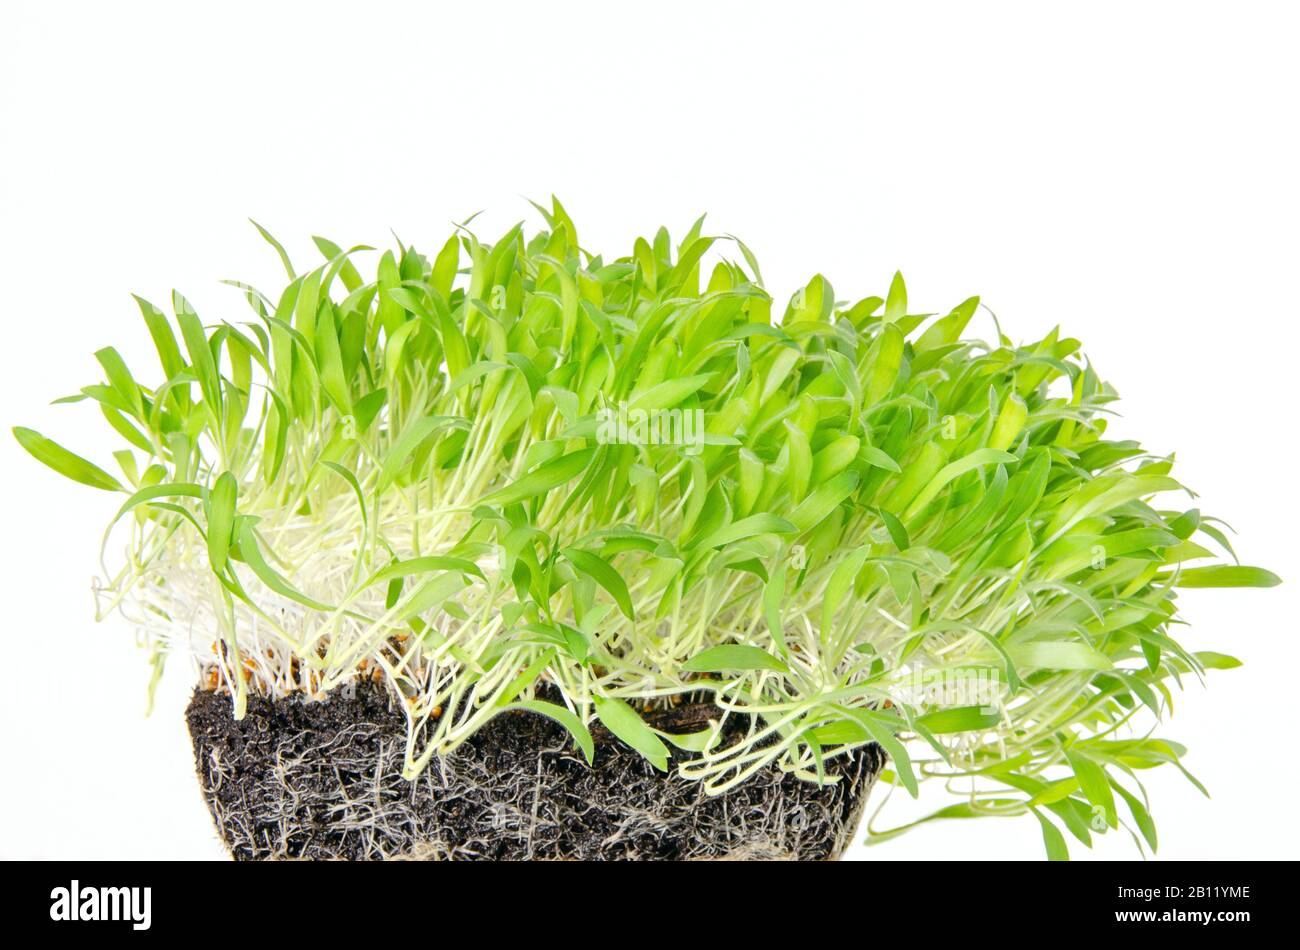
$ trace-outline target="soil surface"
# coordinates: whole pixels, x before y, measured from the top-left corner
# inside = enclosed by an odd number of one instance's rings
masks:
[[[369,859],[402,858],[619,860],[623,859],[834,859],[855,831],[868,793],[885,762],[883,752],[874,743],[826,767],[841,780],[821,787],[768,766],[731,791],[710,798],[697,783],[656,771],[642,756],[595,728],[596,764],[589,767],[565,730],[544,716],[520,712],[500,714],[449,756],[437,757],[413,783],[402,778],[407,720],[381,687],[365,685],[350,693],[338,689],[322,702],[249,698],[246,718],[234,721],[228,696],[196,689],[187,711],[201,787],[221,837],[236,859]],[[656,727],[673,733],[700,730],[717,711],[708,704],[692,704],[647,717]],[[673,749],[674,762],[692,755]]]

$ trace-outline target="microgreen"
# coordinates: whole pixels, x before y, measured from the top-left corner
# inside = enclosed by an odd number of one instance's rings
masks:
[[[694,749],[677,772],[720,794],[772,763],[809,781],[831,780],[824,765],[874,740],[891,755],[893,779],[914,794],[919,779],[942,780],[964,800],[927,818],[1034,815],[1051,857],[1067,855],[1065,840],[1127,827],[1140,848],[1157,842],[1138,772],[1163,763],[1182,768],[1183,747],[1149,732],[1183,678],[1237,665],[1228,655],[1189,652],[1172,636],[1178,587],[1272,586],[1274,574],[1234,564],[1190,565],[1228,542],[1213,520],[1179,504],[1170,461],[1104,435],[1114,392],[1057,330],[1030,345],[966,336],[979,301],[975,297],[940,315],[912,314],[901,275],[879,296],[842,304],[820,274],[775,313],[751,252],[735,239],[704,236],[700,219],[676,248],[664,229],[612,261],[582,249],[570,215],[555,201],[531,238],[518,225],[490,245],[462,226],[429,257],[406,245],[378,254],[316,238],[325,262],[300,273],[283,246],[259,226],[289,275],[277,295],[232,282],[253,310],[247,321],[204,321],[175,293],[171,316],[137,298],[161,368],[134,374],[114,348],[96,354],[106,378],[67,400],[93,400],[123,440],[120,479],[25,427],[13,432],[30,454],[72,480],[126,496],[106,544],[126,533],[123,565],[101,590],[101,611],[119,607],[143,631],[156,659],[186,651],[242,713],[248,694],[315,696],[365,676],[388,681],[410,718],[404,773],[411,778],[497,715],[520,709],[551,716],[590,760],[596,723],[667,770],[670,741]],[[656,734],[641,711],[701,693],[749,725],[734,742]],[[705,431],[694,445],[632,437],[645,414],[701,412]],[[599,438],[601,415],[618,410],[622,442]],[[975,682],[979,695],[946,695]]]

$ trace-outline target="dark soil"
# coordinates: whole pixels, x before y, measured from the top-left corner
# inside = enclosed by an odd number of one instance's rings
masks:
[[[645,759],[597,728],[595,764],[590,768],[563,729],[543,716],[518,712],[499,715],[450,755],[434,759],[414,783],[401,778],[407,721],[380,687],[363,686],[350,695],[338,690],[323,701],[249,699],[246,718],[234,721],[228,696],[197,689],[187,710],[201,788],[222,839],[236,859],[376,859],[387,858],[526,859],[834,859],[855,831],[868,793],[885,762],[876,744],[827,766],[841,781],[821,787],[768,766],[732,791],[710,798],[697,783],[656,771]],[[704,727],[714,707],[696,703],[659,714],[653,724],[667,732],[689,732]],[[674,750],[674,761],[690,754]]]

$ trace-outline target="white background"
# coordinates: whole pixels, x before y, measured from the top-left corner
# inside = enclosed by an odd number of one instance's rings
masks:
[[[248,312],[220,277],[274,286],[280,265],[244,218],[254,216],[308,261],[313,233],[342,243],[442,242],[452,220],[486,208],[480,233],[489,238],[531,212],[522,198],[559,194],[579,224],[584,245],[615,257],[662,222],[679,234],[704,210],[713,230],[741,234],[760,256],[770,290],[780,299],[821,270],[845,299],[883,292],[894,269],[905,271],[914,309],[939,310],[979,292],[1015,339],[1037,338],[1059,322],[1124,396],[1117,432],[1178,456],[1177,474],[1238,530],[1242,560],[1271,567],[1291,583],[1269,591],[1187,591],[1190,644],[1239,655],[1247,665],[1186,692],[1166,733],[1192,747],[1186,762],[1212,790],[1207,802],[1175,773],[1149,775],[1164,858],[1292,857],[1296,850],[1294,734],[1300,578],[1295,539],[1298,252],[1297,23],[1282,4],[1109,4],[737,4],[734,3],[219,4],[202,13],[177,4],[7,3],[0,17],[0,376],[4,425],[28,424],[110,466],[111,433],[91,408],[47,403],[99,378],[92,351],[112,342],[138,367],[155,363],[130,290],[163,304],[174,285],[211,321]],[[220,857],[197,790],[181,714],[191,680],[183,661],[173,662],[153,718],[142,718],[147,669],[123,623],[93,624],[89,584],[113,496],[65,482],[36,465],[6,434],[0,439],[4,508],[0,705],[0,854],[10,857]],[[1039,857],[1039,830],[1031,820],[939,823],[857,855],[870,859]],[[1109,834],[1090,856],[1136,858],[1128,839]],[[885,823],[916,813],[896,795]]]

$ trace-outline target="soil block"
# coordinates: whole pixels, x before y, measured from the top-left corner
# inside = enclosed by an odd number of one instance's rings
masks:
[[[589,767],[565,730],[544,716],[515,711],[497,716],[451,754],[435,758],[414,782],[402,778],[407,722],[382,687],[366,685],[313,702],[299,697],[275,701],[249,696],[246,718],[234,721],[228,696],[197,688],[186,711],[201,789],[223,842],[235,859],[447,859],[532,860],[836,859],[855,832],[870,789],[886,760],[875,743],[826,764],[840,781],[819,786],[768,766],[728,793],[708,797],[698,783],[662,772],[600,728],[594,729],[596,763]],[[703,728],[716,710],[708,704],[687,704],[646,717],[662,730],[681,734]],[[692,754],[673,750],[674,762]]]

